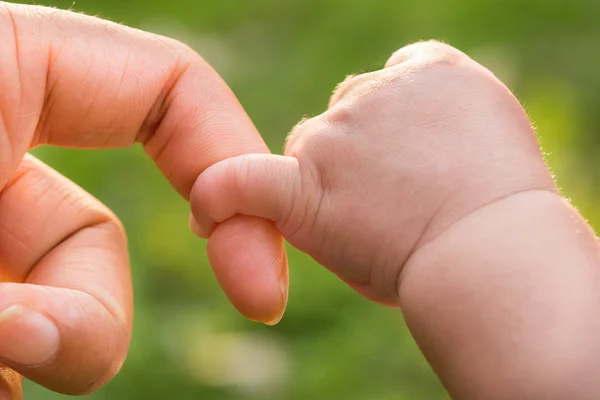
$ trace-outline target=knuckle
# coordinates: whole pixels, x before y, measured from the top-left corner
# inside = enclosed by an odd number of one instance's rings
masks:
[[[323,114],[313,118],[304,118],[295,126],[287,137],[284,151],[284,155],[298,158],[298,155],[304,152],[305,148],[312,145],[319,146],[323,139],[324,135],[328,129],[327,125],[324,123]]]
[[[368,91],[361,91],[358,99],[353,102],[347,102],[341,103],[329,110],[324,116],[324,118],[327,122],[327,124],[338,127],[346,131],[350,128],[359,124],[359,112],[370,104],[372,101],[377,100],[376,96],[370,96]],[[335,140],[336,135],[330,130],[326,132],[322,132],[320,136],[322,141],[328,141]],[[333,143],[322,144],[325,145],[336,145]]]
[[[355,86],[346,94],[344,98],[335,104],[325,115],[327,122],[335,126],[338,126],[345,131],[352,131],[359,130],[362,125],[384,108],[397,107],[399,102],[403,99],[402,90],[401,86],[405,86],[404,77],[391,74],[387,71],[382,71],[382,74],[356,82]]]
[[[383,71],[377,71],[355,75],[350,75],[342,82],[338,84],[332,96],[331,96],[328,109],[331,109],[344,100],[347,102],[352,102],[352,101],[362,97],[374,89],[379,85]]]
[[[159,35],[156,35],[157,38],[173,51],[180,55],[184,58],[188,58],[192,59],[195,58],[200,57],[198,53],[193,49],[189,45],[182,41],[177,39]]]
[[[388,68],[389,73],[387,82],[393,85],[399,85],[410,90],[412,87],[432,84],[442,88],[455,85],[458,81],[465,83],[466,77],[466,87],[470,86],[468,80],[486,70],[464,53],[449,45],[439,42],[423,42],[407,46],[400,50],[391,58],[392,68]]]
[[[108,234],[115,238],[120,244],[127,244],[127,237],[125,228],[122,222],[116,215],[106,208],[106,209],[101,210],[94,215],[91,216],[99,221],[93,225],[94,228],[103,230]]]
[[[371,118],[386,110],[415,110],[424,107],[430,111],[436,105],[448,106],[459,100],[463,101],[473,96],[464,96],[468,92],[481,91],[483,87],[491,86],[498,86],[498,80],[486,69],[463,53],[450,46],[438,42],[415,45],[417,49],[415,55],[409,60],[400,64],[393,68],[389,68],[365,89],[362,89],[362,94],[354,105],[354,109],[364,118]]]
[[[393,54],[386,64],[387,69],[356,75],[351,75],[337,87],[330,101],[330,109],[336,108],[343,100],[350,104],[350,109],[363,109],[370,110],[374,107],[378,107],[390,100],[388,96],[391,92],[396,92],[399,86],[408,87],[415,75],[420,72],[433,70],[445,76],[456,71],[463,71],[473,61],[466,55],[452,46],[436,41],[426,41],[412,44],[404,47]],[[340,117],[345,114],[343,110],[339,110]],[[351,112],[348,116],[353,116],[356,112]]]
[[[182,72],[191,66],[196,65],[209,67],[205,59],[194,49],[186,43],[180,40],[156,34],[152,36],[163,46],[166,53],[171,55],[176,60],[175,64],[176,66],[174,74]]]
[[[460,55],[464,54],[454,47],[448,44],[435,40],[429,40],[412,44],[406,48],[409,49],[416,55],[421,54],[436,54],[442,56],[442,55],[453,56]]]
[[[454,47],[442,42],[433,40],[414,43],[403,47],[395,52],[390,58],[386,64],[388,67],[403,63],[417,59],[425,61],[425,64],[446,63],[450,63],[459,59],[466,58],[466,55]]]
[[[216,73],[210,66],[199,54],[186,44],[178,40],[154,34],[151,38],[159,43],[162,51],[166,54],[171,61],[168,73],[164,81],[162,90],[158,93],[138,134],[134,141],[142,143],[149,154],[154,160],[159,161],[165,155],[169,148],[170,139],[175,135],[175,131],[164,122],[176,103],[181,92],[180,88],[188,84],[190,77],[197,76],[205,77],[203,83],[205,87],[206,93],[216,92],[215,86],[218,79]],[[194,117],[193,113],[198,110],[184,107],[178,111],[182,120]]]
[[[120,221],[113,212],[99,201],[81,189],[77,190],[67,186],[56,186],[57,198],[62,200],[58,202],[57,207],[63,208],[72,215],[76,214],[80,214],[81,220],[89,226],[104,225],[113,229],[124,230]]]

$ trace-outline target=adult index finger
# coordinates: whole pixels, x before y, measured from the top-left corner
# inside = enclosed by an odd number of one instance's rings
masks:
[[[268,149],[236,98],[222,79],[198,54],[179,42],[87,16],[49,8],[0,3],[0,138],[0,188],[4,185],[28,149],[42,144],[91,149],[129,146],[142,141],[147,152],[183,197],[188,198],[193,182],[204,169],[218,161],[245,153],[267,153]],[[284,262],[281,240],[260,225],[245,219],[236,231],[244,234],[218,239],[222,245],[225,240],[234,254],[248,248],[258,248],[267,253],[254,257],[229,257],[231,261],[242,258],[248,261],[274,260],[259,268],[279,271],[274,274],[257,274],[256,291],[253,296],[262,297],[261,308],[245,315],[253,319],[268,322],[281,313],[283,306],[279,278]]]

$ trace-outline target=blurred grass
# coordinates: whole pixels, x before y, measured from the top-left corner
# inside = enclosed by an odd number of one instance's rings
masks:
[[[204,0],[93,0],[65,1],[43,1],[47,5],[73,9],[181,39],[196,48],[221,73],[234,90],[274,152],[280,152],[286,133],[303,116],[321,113],[334,86],[348,74],[379,68],[394,50],[415,40],[437,38],[455,45],[495,71],[514,90],[536,124],[544,151],[562,190],[596,227],[600,222],[600,209],[595,205],[600,196],[600,158],[597,151],[600,144],[600,76],[598,72],[600,35],[600,3],[595,0],[573,0],[568,2],[505,0],[358,1]],[[96,152],[43,148],[34,153],[109,205],[123,221],[129,234],[136,298],[136,323],[130,356],[121,374],[107,387],[86,398],[97,400],[166,399],[373,399],[440,399],[447,398],[414,344],[398,312],[365,302],[306,256],[292,250],[290,256],[292,287],[287,315],[278,327],[268,328],[245,321],[237,315],[218,288],[206,260],[204,243],[194,238],[187,228],[188,209],[139,148]],[[42,400],[64,398],[27,383],[26,398]]]

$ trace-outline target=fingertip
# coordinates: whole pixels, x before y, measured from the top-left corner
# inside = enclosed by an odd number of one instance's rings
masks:
[[[0,307],[5,310],[0,316],[0,356],[5,364],[29,379],[56,392],[73,395],[87,394],[102,386],[115,376],[123,364],[129,346],[130,332],[114,311],[110,311],[96,298],[78,290],[29,284],[14,284],[2,283],[3,296],[0,300]]]
[[[284,313],[287,301],[288,285],[288,269],[283,240],[272,222],[258,218],[241,216],[237,216],[217,226],[210,238],[208,245],[208,256],[216,277],[231,302],[238,311],[247,318],[253,321],[273,325],[280,321]]]

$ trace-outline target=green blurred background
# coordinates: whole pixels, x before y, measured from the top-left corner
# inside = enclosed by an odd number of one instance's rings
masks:
[[[47,0],[44,4],[86,12],[146,30],[175,37],[193,46],[220,72],[239,97],[273,151],[280,152],[286,133],[302,116],[321,113],[334,86],[348,74],[380,68],[395,49],[415,40],[435,38],[450,42],[493,70],[515,91],[534,120],[548,160],[565,194],[578,206],[594,226],[600,224],[600,209],[595,203],[600,197],[600,158],[597,153],[600,143],[600,50],[600,3],[596,0],[439,0],[435,1],[281,0],[238,1],[222,0],[83,0],[73,1]],[[291,250],[291,290],[287,315],[275,329],[248,322],[236,313],[218,287],[206,259],[204,242],[193,237],[187,226],[188,209],[139,148],[94,152],[42,148],[36,154],[109,205],[123,221],[129,234],[136,299],[136,320],[130,355],[121,373],[111,384],[87,398],[96,400],[167,399],[370,399],[443,399],[447,397],[412,340],[399,312],[374,305],[359,297],[306,256]],[[26,399],[58,399],[63,397],[27,383]]]

